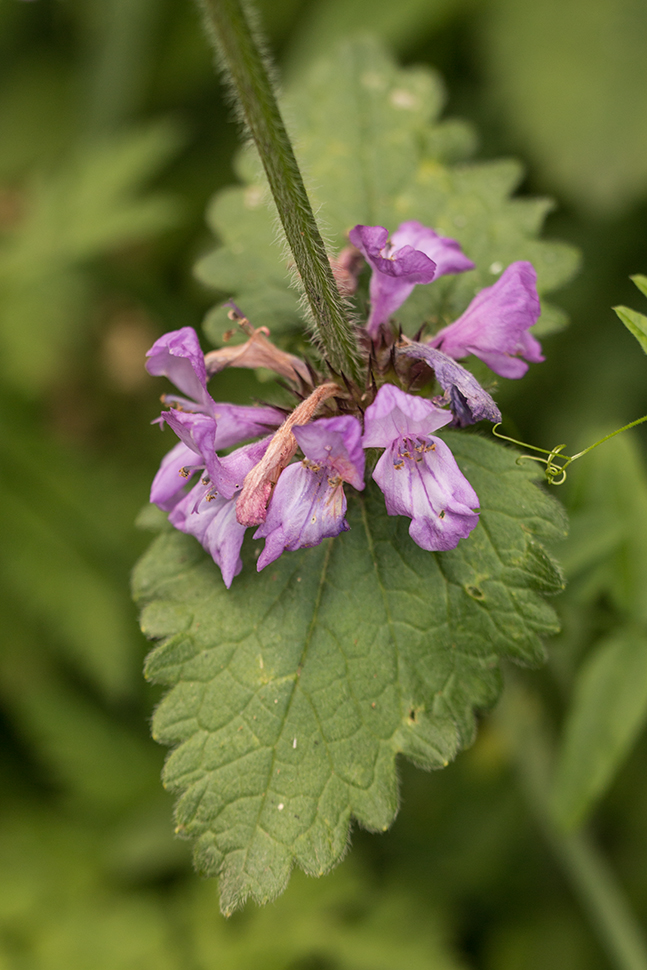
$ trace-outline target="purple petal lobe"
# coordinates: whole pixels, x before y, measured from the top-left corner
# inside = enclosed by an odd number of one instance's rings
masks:
[[[228,500],[221,496],[210,497],[208,487],[199,482],[170,513],[169,520],[178,530],[194,536],[212,557],[221,570],[225,585],[230,588],[233,578],[242,570],[242,561],[240,553],[246,527],[239,525],[236,517],[234,500]]]
[[[270,407],[235,405],[215,402],[214,407],[214,416],[217,426],[215,442],[215,448],[220,449],[227,448],[249,439],[262,435],[266,435],[268,431],[279,426],[284,421],[284,415],[279,411]]]
[[[164,457],[152,483],[150,495],[150,501],[165,511],[171,510],[180,500],[184,494],[184,487],[197,469],[196,464],[196,455],[193,449],[189,448],[182,442],[178,442]],[[188,470],[190,474],[182,474],[184,469]]]
[[[410,395],[391,384],[385,384],[380,389],[374,401],[367,409],[365,415],[365,431],[363,439],[363,447],[388,447],[393,441],[406,436],[427,435],[452,421],[452,414],[438,407],[427,399]]]
[[[161,417],[174,431],[186,447],[204,459],[205,463],[210,456],[215,454],[216,424],[212,417],[201,413],[170,411],[162,412]]]
[[[373,269],[370,285],[371,312],[367,324],[367,330],[372,337],[376,337],[380,327],[403,304],[417,284],[426,284],[444,274],[461,272],[474,268],[474,264],[462,253],[459,243],[452,239],[440,236],[432,229],[414,220],[401,223],[389,242],[387,229],[380,226],[355,226],[349,233],[350,242],[362,253]]]
[[[475,264],[466,257],[457,241],[447,237],[440,236],[432,229],[415,220],[411,220],[401,224],[396,231],[392,234],[391,241],[394,248],[399,249],[404,246],[410,246],[426,255],[436,264],[435,279],[447,274],[452,274],[475,269]]]
[[[265,546],[258,560],[257,567],[259,571],[278,558],[285,549],[292,550],[317,545],[325,538],[335,536],[348,528],[345,518],[347,504],[340,475],[331,475],[325,466],[315,465],[307,460],[290,465],[282,473],[274,490],[265,522],[257,530],[253,538],[266,538]]]
[[[426,344],[414,342],[400,349],[401,355],[423,360],[434,370],[436,378],[448,397],[454,417],[454,423],[461,427],[471,424],[483,419],[496,423],[501,421],[501,414],[493,399],[481,386],[471,373],[442,352]]]
[[[363,479],[365,459],[362,443],[362,431],[358,420],[351,416],[346,415],[330,418],[317,420],[306,425],[294,427],[293,433],[304,455],[313,463],[327,466],[329,475],[338,475],[344,481],[348,482],[359,490],[365,488]]]
[[[525,361],[540,362],[544,360],[539,343],[528,331],[536,322],[540,314],[540,305],[536,287],[536,274],[531,262],[519,261],[510,265],[494,285],[480,291],[460,318],[437,334],[429,344],[452,358],[458,359],[474,353],[496,373],[506,378],[521,378],[529,367]]]
[[[217,459],[217,465],[212,474],[212,487],[227,498],[232,498],[238,495],[242,487],[247,474],[263,457],[271,440],[271,435],[256,442],[240,447],[228,455]]]
[[[455,548],[461,538],[466,538],[478,523],[478,497],[458,467],[449,447],[435,436],[395,440],[380,458],[372,476],[385,495],[386,508],[389,515],[406,515],[412,519],[409,532],[413,540],[424,549],[431,551],[442,551]]]
[[[206,372],[203,354],[195,330],[189,326],[179,330],[168,333],[159,338],[148,352],[146,368],[151,375],[167,377],[187,396],[202,406],[204,410],[210,411],[211,399],[206,387]]]
[[[367,330],[372,337],[376,336],[381,325],[404,303],[416,284],[427,284],[434,278],[436,264],[426,254],[415,249],[410,245],[405,245],[398,249],[388,242],[388,231],[383,227],[364,226],[359,225],[350,231],[349,238],[355,247],[360,250],[373,269],[369,292],[371,303],[371,311],[367,324]]]

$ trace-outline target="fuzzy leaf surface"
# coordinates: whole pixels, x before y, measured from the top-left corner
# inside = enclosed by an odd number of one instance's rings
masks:
[[[413,334],[425,320],[434,328],[458,317],[481,288],[492,284],[511,261],[530,260],[537,270],[540,295],[564,284],[576,270],[579,256],[571,246],[536,239],[552,203],[546,199],[511,199],[524,173],[514,161],[468,162],[476,141],[470,128],[457,120],[440,120],[445,94],[439,78],[427,68],[399,69],[377,43],[355,40],[339,47],[333,57],[317,62],[304,84],[286,98],[285,113],[314,209],[331,252],[337,252],[347,244],[346,233],[355,224],[382,225],[393,231],[404,220],[415,219],[459,241],[478,269],[418,287],[396,315],[406,330]],[[267,325],[275,335],[302,327],[299,293],[277,237],[276,220],[266,182],[251,154],[243,154],[237,168],[244,185],[225,189],[213,198],[207,219],[222,244],[198,263],[197,274],[202,281],[238,303],[255,326]],[[218,343],[231,324],[220,305],[208,315],[205,325],[208,336]],[[563,314],[549,307],[544,333],[563,326]]]
[[[265,903],[283,890],[295,863],[312,875],[321,875],[341,859],[347,845],[352,817],[369,830],[387,829],[398,810],[396,756],[401,753],[426,769],[445,766],[474,735],[474,712],[492,706],[500,689],[499,659],[506,656],[526,665],[543,660],[542,636],[556,632],[556,616],[540,595],[561,590],[561,576],[538,540],[562,537],[565,527],[560,506],[534,485],[531,473],[515,464],[515,452],[471,434],[450,433],[445,437],[481,500],[481,520],[475,531],[454,550],[438,555],[421,550],[408,536],[409,519],[386,516],[382,494],[373,486],[349,501],[349,531],[314,548],[284,555],[258,576],[254,567],[260,544],[248,539],[243,549],[244,569],[228,592],[214,564],[193,539],[174,531],[163,531],[135,570],[133,591],[142,609],[143,632],[158,643],[147,661],[148,678],[172,687],[154,715],[153,736],[174,748],[165,768],[165,785],[182,793],[177,806],[178,831],[195,839],[196,864],[204,874],[219,875],[223,911],[230,912],[250,897]]]

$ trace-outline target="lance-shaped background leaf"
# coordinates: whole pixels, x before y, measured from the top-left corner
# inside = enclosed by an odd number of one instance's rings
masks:
[[[156,712],[153,729],[156,739],[177,746],[166,764],[165,784],[183,793],[177,807],[178,832],[196,838],[195,859],[202,873],[221,876],[221,908],[228,913],[250,896],[264,903],[284,889],[294,863],[313,875],[322,875],[341,859],[347,847],[351,817],[372,831],[389,827],[398,809],[396,757],[401,752],[426,769],[445,766],[474,735],[474,710],[490,707],[499,691],[499,659],[504,656],[532,665],[544,658],[540,636],[556,632],[555,615],[539,594],[560,590],[561,576],[536,539],[564,535],[561,507],[535,487],[531,473],[516,466],[513,452],[474,435],[451,433],[446,438],[481,499],[481,522],[471,536],[451,552],[436,555],[420,549],[407,535],[408,519],[386,516],[382,494],[373,486],[349,504],[350,531],[313,549],[285,555],[258,576],[253,565],[261,544],[248,539],[244,551],[245,569],[227,592],[215,565],[192,539],[173,531],[163,531],[139,565],[134,578],[135,595],[143,607],[142,625],[147,636],[161,641],[148,660],[148,677],[173,687]]]
[[[525,259],[536,265],[540,295],[565,283],[577,268],[578,256],[572,246],[535,239],[553,203],[545,199],[510,199],[523,175],[520,164],[510,160],[474,163],[466,161],[475,148],[475,137],[469,126],[457,120],[438,120],[444,103],[444,89],[437,75],[424,66],[400,70],[375,42],[359,41],[340,46],[334,56],[317,64],[296,92],[285,99],[284,111],[316,213],[332,253],[347,245],[346,232],[356,224],[383,225],[392,231],[403,221],[414,218],[457,240],[478,268],[473,272],[441,278],[430,287],[418,287],[396,316],[407,331],[413,334],[425,320],[436,326],[457,318],[480,288],[492,284],[511,261]],[[255,326],[269,326],[274,335],[303,327],[298,294],[280,243],[269,191],[254,156],[248,151],[239,158],[238,173],[246,185],[227,189],[217,194],[210,206],[207,220],[223,244],[197,264],[198,278],[227,297],[234,297]],[[209,337],[217,342],[232,325],[220,305],[209,314],[204,326]],[[566,322],[562,311],[544,303],[542,317],[535,330],[538,336],[558,329]]]

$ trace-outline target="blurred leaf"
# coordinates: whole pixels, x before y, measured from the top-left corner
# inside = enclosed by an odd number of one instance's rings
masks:
[[[644,196],[647,185],[647,129],[643,121],[647,112],[647,5],[641,0],[544,0],[540,3],[528,3],[524,0],[494,0],[487,7],[476,35],[482,46],[494,92],[514,135],[541,166],[544,176],[581,205],[610,213]]]
[[[4,591],[41,623],[69,657],[109,695],[128,692],[136,658],[127,600],[106,575],[96,568],[74,545],[52,519],[52,509],[35,509],[7,490],[0,489],[0,519],[3,543],[0,571]]]
[[[71,65],[52,49],[46,53],[41,50],[38,55],[25,57],[10,75],[4,77],[0,90],[0,180],[21,184],[27,172],[60,156],[73,136],[72,79]]]
[[[376,880],[371,873],[352,863],[326,881],[308,880],[298,874],[286,895],[270,909],[251,911],[226,921],[218,916],[213,883],[180,878],[165,886],[150,888],[120,882],[100,864],[104,846],[113,836],[106,828],[20,804],[0,817],[0,967],[48,970],[188,970],[296,970],[300,968],[350,970],[459,970],[462,966],[449,945],[442,912],[428,899],[420,900],[404,881]]]
[[[72,156],[62,160],[54,171],[35,174],[24,188],[18,204],[22,214],[0,242],[0,346],[5,381],[28,392],[36,393],[52,380],[54,370],[61,365],[84,322],[89,280],[83,271],[90,259],[159,233],[178,219],[178,205],[166,195],[141,193],[144,182],[151,178],[177,149],[179,141],[175,126],[160,123],[115,136],[111,140],[82,146]]]
[[[624,306],[619,306],[613,308],[619,318],[627,328],[638,341],[644,352],[647,353],[647,316],[644,315]],[[630,277],[643,294],[647,296],[647,277],[639,275]]]
[[[145,740],[110,718],[79,691],[64,683],[51,667],[34,653],[30,655],[27,642],[22,641],[20,653],[0,658],[3,704],[42,765],[47,781],[61,787],[67,796],[90,804],[96,813],[103,815],[119,811],[141,799],[155,789],[161,766],[157,751]],[[14,628],[12,640],[20,636],[20,631]]]
[[[351,815],[370,830],[387,829],[396,814],[398,801],[395,756],[401,752],[423,768],[443,767],[474,734],[474,710],[490,707],[499,691],[498,659],[505,655],[531,665],[544,658],[540,636],[556,631],[554,613],[537,594],[559,591],[562,579],[533,535],[556,538],[565,531],[560,508],[532,484],[533,473],[518,467],[510,451],[472,435],[449,433],[446,438],[481,500],[481,525],[453,551],[436,555],[423,551],[408,537],[408,520],[386,516],[383,499],[374,486],[348,506],[350,531],[317,547],[285,556],[259,575],[254,570],[254,542],[246,542],[244,571],[227,591],[213,562],[192,539],[177,532],[162,533],[136,568],[133,585],[146,635],[162,641],[148,659],[147,676],[173,687],[156,712],[153,728],[156,739],[177,746],[166,765],[165,784],[183,792],[177,808],[179,831],[196,839],[196,864],[205,874],[221,874],[222,911],[231,912],[249,896],[264,903],[284,890],[293,864],[319,876],[340,860],[346,848]]]
[[[552,796],[553,813],[559,825],[567,829],[577,827],[604,794],[647,718],[647,634],[626,627],[597,645],[579,671],[573,700],[565,723],[563,740],[555,772]]]
[[[470,4],[472,0],[401,0],[397,4],[389,0],[353,0],[352,4],[345,0],[309,0],[287,53],[287,72],[296,76],[315,59],[327,54],[340,41],[358,34],[364,34],[367,30],[395,52],[403,50],[442,24],[450,14]]]
[[[599,565],[589,589],[589,596],[598,596],[605,590],[621,613],[640,623],[647,623],[647,480],[647,472],[634,435],[628,432],[609,441],[583,458],[579,466],[573,466],[574,490],[572,500],[575,542],[580,548],[570,546],[570,539],[565,545],[566,562],[573,555],[577,568],[569,567],[580,574],[586,565],[581,552],[588,548],[591,566]],[[586,437],[589,443],[603,436],[598,429],[592,429]],[[587,526],[593,530],[592,534],[586,532]],[[588,581],[585,573],[582,582]],[[600,554],[606,549],[606,556]]]
[[[86,822],[62,820],[52,811],[20,806],[20,810],[3,814],[0,841],[0,960],[4,958],[7,968],[37,967],[41,970],[164,970],[185,970],[189,954],[180,952],[165,906],[157,894],[141,890],[137,893],[115,886],[114,882],[104,878],[97,861],[97,849],[106,837],[105,829],[91,830]]]
[[[128,558],[136,547],[129,537],[129,525],[137,499],[131,500],[129,483],[104,464],[98,469],[55,446],[24,425],[14,429],[5,421],[0,432],[0,529],[3,539],[0,555],[0,575],[7,610],[17,611],[47,632],[47,641],[108,697],[123,696],[133,691],[140,652],[139,638],[128,598],[125,571]]]
[[[347,970],[457,970],[464,964],[456,958],[443,938],[441,917],[429,900],[418,900],[403,883],[379,883],[355,864],[350,863],[324,881],[308,879],[296,872],[286,894],[271,907],[237,915],[227,922],[213,919],[215,893],[208,883],[194,897],[196,905],[190,914],[200,968],[210,968],[214,953],[218,953],[218,970],[296,970],[300,968]]]
[[[523,175],[518,164],[508,161],[458,165],[473,149],[473,137],[463,124],[437,120],[445,97],[439,79],[428,68],[397,69],[384,51],[370,41],[342,45],[331,59],[319,62],[286,103],[286,117],[293,122],[296,148],[314,206],[332,252],[347,244],[346,233],[354,224],[384,225],[392,231],[404,220],[414,218],[457,240],[477,265],[475,272],[443,277],[429,286],[419,286],[396,315],[410,334],[425,320],[440,324],[459,316],[480,288],[491,284],[513,260],[528,259],[536,266],[540,293],[565,284],[579,264],[573,247],[534,239],[552,203],[541,199],[509,199]],[[209,207],[208,222],[224,244],[198,262],[197,275],[205,283],[236,299],[255,326],[266,325],[276,333],[301,327],[299,296],[276,241],[277,233],[268,190],[250,154],[239,161],[239,172],[248,184],[217,194]],[[232,325],[222,308],[214,308],[204,324],[209,337],[217,342]],[[551,308],[543,332],[558,329],[564,319]]]

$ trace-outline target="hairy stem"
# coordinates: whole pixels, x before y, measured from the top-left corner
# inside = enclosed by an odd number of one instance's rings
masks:
[[[502,702],[496,714],[498,723],[504,733],[519,771],[520,780],[531,812],[540,827],[553,854],[589,919],[590,924],[616,970],[647,970],[647,943],[626,897],[613,872],[588,833],[583,830],[566,834],[558,828],[551,816],[548,803],[553,759],[551,745],[544,727],[539,699],[515,682],[509,682]]]
[[[360,366],[356,338],[334,280],[323,242],[317,226],[290,141],[281,117],[266,64],[240,0],[199,0],[204,12],[207,28],[221,59],[244,120],[259,152],[287,239],[292,251],[310,309],[315,337],[329,363],[338,372],[357,378]]]

